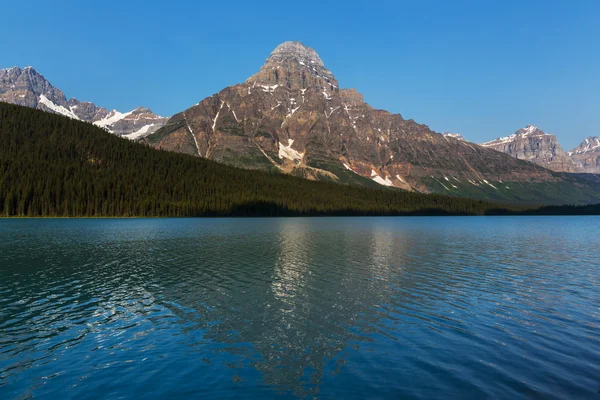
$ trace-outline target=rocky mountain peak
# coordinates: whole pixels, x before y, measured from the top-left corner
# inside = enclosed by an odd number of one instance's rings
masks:
[[[600,138],[595,136],[589,136],[577,147],[571,153],[577,154],[581,154],[591,152],[600,152]]]
[[[84,121],[91,122],[97,121],[107,116],[109,112],[106,108],[99,107],[94,104],[90,102],[85,101],[81,101],[72,97],[68,102],[68,104],[70,109],[79,119]]]
[[[315,50],[299,42],[292,41],[288,41],[277,46],[270,55],[258,73],[249,78],[246,82],[272,86],[282,86],[291,89],[299,89],[314,88],[332,90],[338,91],[338,82],[330,71],[326,69],[323,62]]]
[[[148,114],[153,114],[152,110],[146,107],[142,106],[132,110],[131,114],[132,113],[133,115]]]
[[[68,100],[62,91],[54,86],[32,67],[28,66],[24,68],[14,67],[0,70],[0,102],[6,102],[43,110],[94,124],[118,135],[134,139],[142,137],[155,131],[164,125],[167,119],[154,114],[149,108],[141,107],[126,113],[122,113],[115,110],[111,112],[105,108],[97,106],[93,103],[72,98]]]
[[[586,172],[600,174],[600,138],[596,136],[589,136],[579,146],[569,153],[569,155],[578,166],[581,169]]]
[[[488,192],[512,198],[513,185],[507,182],[550,182],[557,178],[544,168],[515,160],[520,157],[558,170],[575,169],[551,135],[537,135],[538,127],[529,125],[519,131],[529,136],[515,135],[497,148],[487,149],[462,140],[461,135],[449,133],[442,135],[433,131],[427,126],[380,109],[371,108],[355,89],[339,89],[336,80],[315,51],[299,42],[285,42],[272,51],[259,71],[245,82],[228,87],[173,116],[163,128],[145,137],[143,141],[156,148],[180,152],[243,168],[276,171],[310,179],[371,186],[379,185],[417,191],[456,194],[463,190]],[[511,156],[499,152],[508,152]]]
[[[68,111],[68,106],[66,98],[64,94],[61,90],[54,87],[39,73],[33,68],[29,66],[23,69],[16,67],[0,70],[0,101],[41,109],[48,111],[53,111],[52,107],[61,107]]]
[[[294,41],[286,41],[276,47],[267,60],[267,62],[272,61],[279,62],[293,59],[294,60],[299,61],[316,66],[324,67],[323,63],[316,51],[312,48],[305,46],[302,42]]]
[[[555,135],[548,134],[537,127],[530,124],[525,127],[518,130],[512,135],[481,144],[482,146],[506,153],[516,158],[532,162],[554,171],[563,172],[580,172],[581,170],[571,158],[568,154],[564,152]]]
[[[528,136],[539,135],[545,135],[545,132],[533,125],[529,124],[524,128],[522,128],[515,132],[516,135]]]

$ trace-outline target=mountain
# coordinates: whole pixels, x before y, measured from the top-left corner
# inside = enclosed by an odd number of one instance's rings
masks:
[[[96,105],[90,102],[80,101],[74,98],[70,98],[68,102],[70,110],[77,116],[77,119],[88,122],[92,122],[100,120],[104,118],[109,114],[109,110],[105,108],[96,106]]]
[[[579,146],[568,153],[571,158],[580,169],[586,172],[600,174],[600,138],[591,136],[585,139]]]
[[[332,72],[326,68],[316,51],[298,42],[284,42],[273,51],[260,70],[243,83],[228,87],[190,108],[171,117],[165,126],[144,140],[156,148],[184,153],[244,168],[278,171],[310,179],[375,186],[379,185],[426,193],[441,193],[502,201],[565,202],[569,197],[563,187],[568,179],[557,175],[546,169],[455,137],[434,132],[426,126],[385,111],[372,108],[355,89],[342,89]]]
[[[61,90],[54,87],[40,74],[30,66],[23,69],[14,66],[13,68],[0,70],[0,101],[34,108],[38,108],[46,111],[53,112],[73,118],[77,118],[70,109],[70,107],[64,94]]]
[[[488,213],[528,211],[522,207],[509,209],[485,202],[438,195],[427,195],[383,188],[369,189],[353,186],[311,181],[277,173],[275,174],[234,168],[201,158],[171,152],[157,151],[135,141],[123,140],[91,124],[22,106],[0,103],[0,216],[228,216],[329,215],[371,215],[450,214],[473,215]]]
[[[114,134],[132,139],[138,139],[154,132],[164,125],[167,119],[153,114],[149,109],[141,107],[126,113],[121,113],[115,110],[111,111],[105,108],[99,107],[90,102],[83,102],[73,98],[67,100],[63,91],[54,87],[39,73],[31,67],[23,68],[14,67],[7,69],[0,70],[0,101],[25,106],[59,114],[70,118],[92,123],[105,129]]]
[[[126,113],[122,113],[114,110],[103,117],[93,121],[94,125],[101,127],[119,136],[123,136],[130,139],[140,139],[156,131],[166,123],[167,119],[156,115],[149,109],[144,107],[140,107]]]
[[[535,163],[556,172],[594,172],[594,168],[591,165],[592,160],[584,155],[586,151],[586,144],[585,142],[578,148],[569,153],[565,152],[558,142],[555,135],[549,135],[537,127],[528,124],[525,128],[521,128],[512,135],[481,144],[481,146],[496,150],[507,154],[513,157]],[[580,161],[576,160],[574,156],[576,153],[582,155]],[[587,161],[589,168],[583,167]],[[591,144],[594,138],[588,138]],[[593,152],[586,155],[591,156]]]

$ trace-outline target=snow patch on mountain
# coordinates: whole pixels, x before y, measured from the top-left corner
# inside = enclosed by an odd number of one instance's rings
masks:
[[[100,120],[93,122],[94,125],[110,130],[110,126],[132,114],[132,111],[126,113],[122,113],[116,110],[114,110],[104,118]]]
[[[392,182],[389,178],[389,177],[382,178],[375,170],[371,170],[371,179],[377,183],[384,186],[388,186],[392,187],[394,186]]]
[[[79,120],[79,118],[71,110],[59,105],[57,105],[47,98],[45,95],[41,94],[39,98],[39,103],[43,104],[45,106],[49,109],[58,114],[74,119]]]
[[[304,153],[299,152],[291,147],[294,141],[295,140],[289,139],[288,140],[288,146],[283,145],[280,141],[279,144],[279,152],[278,154],[280,159],[284,159],[284,158],[288,159],[292,161],[302,160],[304,156]]]
[[[580,145],[581,146],[568,154],[571,155],[574,153],[577,154],[582,154],[594,151],[600,148],[600,138],[596,137],[588,137],[590,138],[586,138],[584,142]]]
[[[441,134],[445,137],[453,138],[462,141],[466,141],[462,135],[457,133],[456,133],[445,132]]]
[[[151,128],[155,126],[154,122],[153,124],[146,125],[141,128],[138,130],[128,135],[123,135],[123,138],[124,137],[131,140],[142,138],[148,135]]]

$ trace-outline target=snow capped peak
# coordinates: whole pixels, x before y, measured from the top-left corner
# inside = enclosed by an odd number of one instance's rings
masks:
[[[526,138],[532,136],[549,136],[537,127],[533,125],[529,124],[524,128],[518,130],[513,134],[508,136],[495,139],[495,140],[480,144],[484,147],[489,147],[506,144],[511,142],[518,138]]]
[[[545,134],[537,127],[533,125],[529,124],[524,128],[523,128],[516,132],[518,134],[520,134],[524,136],[528,136],[540,132],[538,133]]]
[[[580,154],[584,154],[584,153],[600,151],[600,137],[591,136],[587,138],[580,144],[580,146],[573,150],[571,153]]]

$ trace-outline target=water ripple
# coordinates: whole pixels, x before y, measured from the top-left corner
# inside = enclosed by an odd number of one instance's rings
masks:
[[[0,398],[56,397],[67,398],[122,398],[255,397],[348,398],[588,398],[594,396],[600,380],[600,294],[600,274],[598,217],[519,218],[372,218],[169,220],[13,220],[0,222]]]

